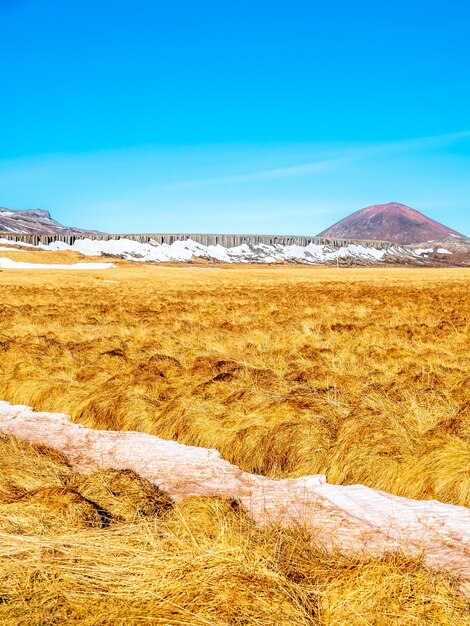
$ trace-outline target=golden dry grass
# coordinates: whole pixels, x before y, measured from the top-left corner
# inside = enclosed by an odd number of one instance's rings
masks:
[[[469,270],[345,270],[297,267],[286,268],[154,267],[119,263],[118,269],[101,272],[0,272],[0,398],[44,410],[69,412],[75,420],[92,427],[141,430],[186,443],[218,448],[227,459],[248,470],[281,477],[325,472],[329,481],[345,484],[358,482],[404,496],[470,504],[470,365]],[[97,475],[85,480],[48,451],[36,451],[6,439],[0,452],[3,464],[0,484],[1,514],[0,624],[315,624],[332,626],[338,624],[468,624],[465,603],[448,577],[427,571],[419,562],[392,557],[380,561],[347,559],[325,553],[300,531],[256,531],[241,513],[218,501],[190,500],[169,511],[163,494],[153,494],[134,477]],[[123,484],[116,497],[107,486]]]
[[[100,428],[140,430],[185,443],[217,448],[226,458],[246,470],[273,476],[294,476],[326,472],[329,482],[363,484],[413,498],[433,498],[457,504],[470,504],[470,307],[468,270],[335,270],[304,268],[241,269],[124,267],[88,276],[76,273],[3,272],[0,276],[3,299],[0,305],[0,398],[38,409],[66,412],[82,424]]]

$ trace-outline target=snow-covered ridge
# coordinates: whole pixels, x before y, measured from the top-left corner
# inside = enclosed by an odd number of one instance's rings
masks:
[[[227,263],[274,263],[286,261],[316,264],[334,260],[338,258],[359,257],[369,260],[381,260],[387,251],[356,245],[351,245],[335,250],[324,245],[310,244],[306,246],[292,245],[243,244],[232,248],[226,248],[220,244],[207,246],[196,242],[190,239],[184,240],[178,240],[171,244],[161,244],[143,243],[127,239],[110,240],[106,241],[86,239],[79,239],[71,246],[58,241],[48,245],[49,249],[63,250],[68,249],[75,250],[87,256],[94,256],[104,254],[111,254],[135,261],[141,262],[190,261],[194,258],[200,258]]]
[[[47,250],[69,250],[78,252],[86,256],[111,255],[137,262],[187,262],[197,258],[226,263],[256,263],[271,264],[285,262],[315,265],[339,261],[346,262],[360,261],[367,264],[394,260],[399,261],[417,259],[418,255],[408,248],[391,244],[386,248],[356,243],[348,243],[338,248],[325,244],[311,243],[305,246],[294,244],[290,245],[274,244],[270,245],[261,243],[255,244],[244,243],[238,246],[227,248],[221,245],[204,245],[190,239],[174,241],[172,244],[146,243],[124,238],[107,240],[82,238],[77,240],[71,245],[61,241],[56,241],[46,245],[42,244],[36,247]],[[12,243],[8,241],[0,239],[0,243]],[[21,245],[31,247],[31,244],[17,243]]]
[[[463,591],[470,595],[470,510],[464,507],[446,504],[436,501],[421,501],[399,497],[360,485],[343,486],[328,484],[322,474],[293,479],[273,479],[244,472],[224,459],[216,450],[184,445],[139,432],[93,430],[71,422],[67,415],[33,411],[27,406],[14,406],[0,400],[0,432],[33,443],[50,446],[64,454],[71,464],[85,472],[100,469],[130,469],[162,488],[177,502],[189,496],[221,496],[238,500],[257,525],[275,523],[285,526],[305,525],[326,548],[338,548],[341,552],[380,557],[392,551],[415,557],[422,555],[429,566],[444,570],[459,578]]]

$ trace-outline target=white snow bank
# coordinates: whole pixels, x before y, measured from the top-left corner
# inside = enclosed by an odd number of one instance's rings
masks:
[[[415,254],[422,256],[427,256],[427,255],[435,252],[441,254],[453,254],[453,253],[446,249],[442,247],[440,247],[435,250],[435,249],[431,247],[429,248],[418,248],[414,249]]]
[[[226,249],[221,244],[205,246],[190,239],[178,240],[171,244],[143,243],[129,239],[106,240],[76,239],[73,245],[57,241],[41,248],[49,250],[69,250],[76,251],[86,256],[100,256],[104,254],[113,255],[137,262],[166,262],[170,261],[187,262],[195,258],[201,258],[226,263],[268,263],[290,262],[314,265],[344,259],[361,259],[368,262],[379,262],[387,256],[413,256],[413,252],[392,244],[388,249],[380,249],[357,244],[349,244],[339,248],[311,243],[306,246],[273,244],[244,244]]]
[[[116,266],[111,263],[89,263],[63,264],[43,264],[18,262],[5,257],[0,257],[0,269],[41,269],[58,270],[101,270],[113,268]]]
[[[448,572],[458,577],[465,592],[470,595],[470,510],[464,507],[451,505],[432,500],[420,501],[399,497],[360,485],[345,486],[326,484],[324,475],[316,475],[295,479],[272,479],[244,472],[224,459],[216,450],[184,445],[139,432],[93,430],[71,422],[67,415],[31,411],[29,407],[12,405],[0,401],[0,432],[33,443],[50,446],[64,454],[71,464],[85,471],[100,469],[130,469],[167,491],[177,502],[189,496],[220,496],[238,500],[257,524],[278,523],[284,526],[303,525],[311,529],[315,538],[328,548],[334,547],[342,552],[379,557],[392,552],[413,556],[423,556],[428,565]]]

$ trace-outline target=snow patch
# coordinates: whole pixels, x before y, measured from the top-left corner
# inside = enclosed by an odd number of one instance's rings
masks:
[[[414,250],[415,254],[422,256],[427,256],[427,255],[435,252],[441,254],[453,254],[453,253],[446,249],[442,247],[435,249],[431,247],[429,248],[417,248]]]
[[[0,269],[38,269],[61,270],[101,270],[113,268],[116,266],[111,263],[87,263],[65,264],[42,264],[18,262],[5,257],[0,257]]]
[[[6,229],[4,230],[15,233],[22,233],[22,231],[8,226],[6,225],[2,225],[2,229]]]

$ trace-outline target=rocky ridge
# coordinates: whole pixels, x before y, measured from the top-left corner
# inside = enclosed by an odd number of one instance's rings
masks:
[[[23,233],[28,234],[53,234],[88,233],[93,233],[98,231],[88,230],[64,226],[57,221],[53,219],[48,211],[40,209],[16,210],[12,210],[0,207],[0,232],[6,233],[17,234]]]

